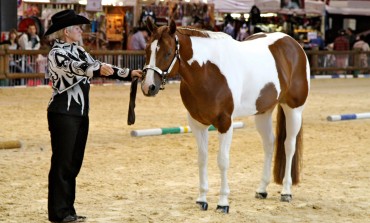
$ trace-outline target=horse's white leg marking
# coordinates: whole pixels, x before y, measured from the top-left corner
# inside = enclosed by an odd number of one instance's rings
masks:
[[[287,194],[291,194],[292,179],[291,175],[292,159],[296,149],[296,137],[300,130],[302,123],[302,116],[303,106],[293,109],[285,104],[281,104],[285,115],[286,121],[286,139],[284,143],[285,145],[286,161],[285,174],[283,180],[283,188],[281,194],[283,195]]]
[[[229,155],[233,132],[233,127],[231,126],[227,132],[222,134],[219,133],[219,143],[218,162],[218,166],[220,170],[221,178],[221,183],[220,196],[218,204],[220,206],[229,206],[228,200],[228,196],[230,193],[230,191],[227,178],[227,171],[229,167]]]
[[[264,163],[261,181],[259,186],[256,192],[259,193],[267,193],[266,189],[271,179],[271,166],[274,147],[274,135],[272,125],[272,113],[273,109],[263,114],[255,115],[255,120],[256,128],[260,135],[262,139],[264,152]]]
[[[208,174],[207,170],[208,154],[208,126],[206,126],[200,123],[194,119],[188,113],[188,122],[191,129],[196,139],[198,147],[198,155],[199,177],[199,196],[197,199],[198,202],[207,202],[206,196],[209,188],[208,185]]]

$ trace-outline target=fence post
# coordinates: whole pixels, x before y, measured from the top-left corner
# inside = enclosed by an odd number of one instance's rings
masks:
[[[7,66],[6,67],[6,63],[5,59],[7,56],[6,52],[5,51],[5,44],[4,46],[0,46],[0,86],[6,86],[7,84],[6,75],[5,70]]]
[[[0,78],[1,80],[4,75],[5,77],[4,68],[4,56],[6,55],[4,50],[3,46],[0,46]]]
[[[318,46],[314,46],[311,50],[313,50],[310,52],[312,52],[310,56],[311,60],[310,58],[310,65],[312,70],[317,69],[318,67],[318,54],[319,48]],[[315,74],[318,74],[319,72],[320,71],[315,71]]]
[[[363,50],[359,49],[356,48],[352,50],[354,50],[354,68],[360,68],[361,64],[360,61],[361,51]],[[354,75],[352,75],[356,78],[357,78],[359,73],[360,73],[361,69],[357,70],[354,70]]]

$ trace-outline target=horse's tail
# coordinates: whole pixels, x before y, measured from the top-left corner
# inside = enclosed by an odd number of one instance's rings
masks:
[[[285,148],[284,144],[286,137],[286,124],[285,115],[281,105],[278,105],[276,131],[276,137],[275,146],[276,144],[275,153],[275,157],[273,174],[275,183],[282,184],[285,172],[286,160]],[[302,140],[303,129],[302,126],[296,138],[296,148],[294,156],[293,156],[291,173],[293,186],[294,185],[299,183],[299,176],[301,165],[301,160],[303,147]]]

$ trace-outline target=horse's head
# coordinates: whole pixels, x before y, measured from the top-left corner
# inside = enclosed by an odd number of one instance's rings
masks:
[[[178,61],[179,59],[179,44],[177,36],[175,35],[176,29],[176,25],[174,21],[171,21],[170,26],[166,26],[158,27],[149,20],[147,20],[147,24],[148,28],[151,33],[151,37],[145,49],[146,53],[146,64],[144,68],[144,72],[143,79],[141,83],[141,88],[144,95],[149,96],[155,96],[158,92],[165,84],[167,78],[173,76],[177,73],[179,65]]]

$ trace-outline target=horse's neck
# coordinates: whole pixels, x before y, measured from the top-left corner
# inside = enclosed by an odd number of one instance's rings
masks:
[[[187,63],[189,62],[183,60],[180,54],[180,64],[178,73],[179,73],[183,80],[181,81],[187,82],[185,83],[192,84],[194,81],[194,75],[196,75],[196,73],[192,72],[191,66]]]
[[[191,46],[191,41],[189,36],[183,35],[179,35],[179,39],[180,49],[179,53],[180,55],[180,64],[178,73],[179,73],[183,80],[185,82],[189,83],[189,84],[193,82],[193,78],[191,74],[191,68],[189,64],[188,65],[188,60],[191,59],[192,52],[191,52],[185,48]]]
[[[222,40],[220,39],[210,39],[198,37],[200,39],[192,38],[192,40],[190,36],[180,34],[179,36],[180,50],[180,62],[179,73],[182,77],[184,81],[192,85],[195,84],[199,84],[199,75],[203,75],[200,72],[205,69],[201,67],[205,64],[210,61],[214,62],[217,64],[221,63],[220,59],[224,55],[217,55],[218,48],[220,53],[222,50],[226,50],[222,45],[227,39]],[[196,78],[197,83],[194,83],[194,78]],[[197,48],[188,48],[194,46]]]

